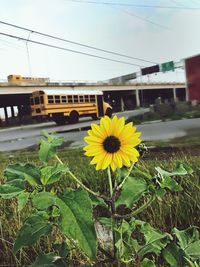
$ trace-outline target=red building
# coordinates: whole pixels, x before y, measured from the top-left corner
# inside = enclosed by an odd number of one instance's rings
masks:
[[[196,101],[200,102],[200,55],[198,55],[186,59],[185,62],[186,80],[187,84],[188,98],[189,101],[197,100]]]

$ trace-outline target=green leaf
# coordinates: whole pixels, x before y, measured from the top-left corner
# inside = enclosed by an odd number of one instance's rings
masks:
[[[26,180],[31,186],[35,186],[39,184],[41,184],[40,181],[40,173],[37,167],[33,165],[29,164],[22,164],[16,163],[18,164],[9,165],[5,170],[4,174],[8,181],[10,182],[17,179],[18,180]]]
[[[193,260],[195,260],[199,259],[200,261],[200,240],[196,241],[192,243],[185,249],[186,255],[191,256],[189,257]]]
[[[123,204],[130,208],[131,208],[134,203],[138,201],[141,197],[147,190],[147,184],[144,179],[140,178],[132,177],[128,177],[125,182],[122,188],[121,193],[117,201],[116,202],[116,206],[123,205]]]
[[[57,204],[60,209],[61,216],[60,219],[59,226],[62,232],[67,236],[77,241],[78,241],[80,247],[87,256],[92,259],[96,258],[97,246],[96,233],[92,217],[92,208],[90,199],[87,192],[81,189],[77,189],[72,191],[66,190],[62,198],[57,200]]]
[[[186,256],[192,260],[200,260],[200,246],[199,233],[196,227],[192,226],[184,230],[179,231],[179,230],[175,228],[174,227],[173,232],[176,236],[178,240],[178,243],[180,247],[184,252]]]
[[[64,242],[60,244],[59,243],[53,244],[53,249],[58,252],[58,255],[63,258],[67,256],[68,254],[69,256],[70,249],[66,243]]]
[[[160,188],[155,190],[156,197],[160,200],[162,200],[162,199],[166,193],[166,190],[162,189],[164,188]]]
[[[141,262],[141,263],[140,267],[156,267],[155,263],[152,261],[146,258]]]
[[[161,231],[157,230],[150,226],[150,224],[146,223],[145,223],[141,225],[141,233],[143,233],[145,240],[145,244],[142,246],[140,248],[137,252],[138,256],[141,257],[142,257],[148,254],[149,253],[153,253],[157,255],[159,255],[162,249],[167,246],[167,245],[170,241],[173,238],[167,233],[162,233]]]
[[[107,206],[103,199],[98,197],[91,194],[88,196],[90,197],[93,208],[95,208],[97,206],[101,206],[107,209]]]
[[[26,205],[28,201],[30,195],[31,194],[27,192],[23,192],[19,194],[17,199],[18,201],[18,209],[19,211],[23,209]]]
[[[189,258],[184,257],[185,261],[190,265],[187,267],[199,267],[200,265],[195,262],[194,264],[191,260],[187,259]]]
[[[37,193],[32,199],[32,201],[33,207],[39,210],[45,210],[49,208],[50,206],[55,205],[56,205],[57,197],[48,192],[39,192],[41,193]]]
[[[50,135],[44,131],[40,133],[45,137],[45,139],[41,139],[39,140],[40,144],[39,155],[40,160],[46,163],[56,155],[57,149],[60,145],[61,146],[64,141],[64,138],[59,136],[60,135],[52,134]]]
[[[48,235],[51,232],[52,226],[48,221],[47,219],[46,219],[42,216],[36,214],[31,216],[26,220],[24,224],[18,232],[17,237],[15,241],[13,249],[13,253],[16,254],[22,247],[29,246],[33,245],[36,241],[38,241],[40,237],[44,235]]]
[[[117,227],[115,229],[115,240],[116,238],[115,247],[117,248],[117,252],[119,256],[121,262],[127,263],[127,262],[131,261],[132,257],[133,250],[132,241],[132,234],[134,226],[132,227],[131,223],[126,222],[128,221],[122,220],[121,224]]]
[[[46,166],[40,169],[41,175],[41,181],[43,185],[55,183],[55,182],[59,181],[60,178],[62,173],[66,173],[69,169],[66,166],[59,164],[56,165],[52,166]]]
[[[0,196],[5,199],[9,199],[14,197],[18,195],[24,191],[25,189],[18,187],[12,184],[6,183],[7,184],[0,185]]]
[[[155,167],[156,171],[162,176],[170,177],[173,176],[179,176],[188,174],[187,170],[184,167],[182,163],[178,162],[178,163],[175,170],[170,172],[163,169],[159,167]]]
[[[57,266],[62,267],[66,267],[66,265],[61,261],[60,257],[59,257],[54,253],[50,253],[46,254],[41,254],[37,257],[36,261],[29,267],[59,267]]]
[[[169,263],[171,267],[177,267],[184,266],[183,259],[184,254],[182,250],[175,244],[171,243],[165,248],[164,248],[163,252],[163,256],[165,260]]]
[[[182,190],[182,187],[172,178],[168,176],[167,176],[163,178],[161,183],[160,184],[161,188],[167,188],[171,190],[171,191],[178,192]]]
[[[131,174],[135,177],[145,178],[143,179],[147,180],[151,180],[152,178],[151,174],[145,171],[141,170],[136,167],[132,170]]]
[[[179,230],[176,228],[174,228],[172,232],[175,234],[178,239],[179,242],[178,242],[181,248],[181,249],[185,250],[188,246],[194,242],[199,241],[199,233],[196,227],[192,226],[184,230]]]

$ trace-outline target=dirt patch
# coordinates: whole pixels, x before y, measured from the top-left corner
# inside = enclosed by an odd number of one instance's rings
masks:
[[[161,147],[149,148],[149,150],[147,154],[143,156],[144,161],[145,160],[154,159],[159,159],[163,160],[172,158],[173,157],[179,157],[181,158],[189,156],[200,156],[200,145],[192,145],[194,146],[182,147]]]

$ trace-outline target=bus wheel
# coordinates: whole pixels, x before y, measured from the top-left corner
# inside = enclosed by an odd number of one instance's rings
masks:
[[[90,117],[92,117],[92,120],[98,120],[98,118],[97,114],[94,114]]]
[[[58,115],[53,118],[53,119],[57,125],[64,125],[66,122],[66,117],[65,119],[64,115]]]
[[[69,116],[69,123],[73,124],[78,122],[79,120],[79,115],[76,111],[72,111]]]
[[[106,111],[105,115],[109,117],[110,119],[112,116],[112,109],[111,108],[107,108]]]

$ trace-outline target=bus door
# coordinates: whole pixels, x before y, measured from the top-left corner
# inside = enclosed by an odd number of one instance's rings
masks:
[[[103,101],[103,96],[101,95],[97,95],[97,99],[98,113],[98,117],[100,117],[104,116]]]

